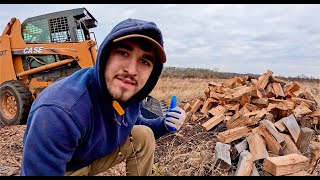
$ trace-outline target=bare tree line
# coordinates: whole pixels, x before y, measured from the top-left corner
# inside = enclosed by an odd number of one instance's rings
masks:
[[[213,78],[220,79],[227,79],[231,78],[235,76],[249,76],[253,78],[257,78],[262,74],[258,74],[244,73],[246,74],[227,72],[219,72],[218,68],[214,68],[213,70],[209,69],[195,68],[191,68],[171,67],[164,67],[163,71],[161,76],[165,78],[167,77],[176,78],[189,78],[210,79],[215,79]],[[306,76],[302,74],[303,75],[285,77],[281,76],[275,76],[278,78],[289,81],[296,81],[313,82],[320,83],[320,79],[311,76],[311,77]]]

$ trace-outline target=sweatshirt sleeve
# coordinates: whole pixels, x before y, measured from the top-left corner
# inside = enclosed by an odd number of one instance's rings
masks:
[[[138,118],[136,124],[137,125],[145,125],[151,128],[155,136],[155,138],[159,138],[169,132],[165,126],[164,119],[165,121],[165,117],[160,117],[153,119],[148,119],[144,118],[141,114],[141,110],[139,110],[139,113]]]
[[[74,121],[68,113],[59,107],[49,106],[43,106],[30,113],[28,118],[26,131],[24,136],[21,172],[21,176],[63,176],[66,171],[66,164],[71,160],[73,152],[77,146],[82,134],[80,126]]]

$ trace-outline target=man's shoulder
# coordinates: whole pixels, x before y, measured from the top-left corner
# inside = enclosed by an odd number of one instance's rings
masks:
[[[85,76],[89,76],[88,74],[84,73],[85,74],[78,73],[65,78],[58,81],[49,86],[41,92],[39,97],[36,98],[35,103],[34,101],[35,106],[48,105],[52,105],[59,106],[68,111],[81,99],[86,99],[86,94],[88,94],[88,87],[92,86],[91,85],[91,82],[90,77],[83,77]]]

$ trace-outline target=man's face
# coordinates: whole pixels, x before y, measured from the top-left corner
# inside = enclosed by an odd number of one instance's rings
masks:
[[[155,51],[151,48],[147,49],[139,46],[135,41],[126,40],[122,40],[111,52],[106,64],[105,72],[105,76],[107,88],[112,97],[116,100],[120,102],[125,102],[138,92],[146,83],[152,71],[154,65],[155,57]]]

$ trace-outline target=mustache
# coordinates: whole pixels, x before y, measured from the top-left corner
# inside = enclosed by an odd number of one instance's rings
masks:
[[[118,74],[114,77],[121,79],[127,80],[131,82],[129,83],[136,84],[137,84],[137,80],[136,80],[135,76],[128,73],[120,73],[122,74]]]

